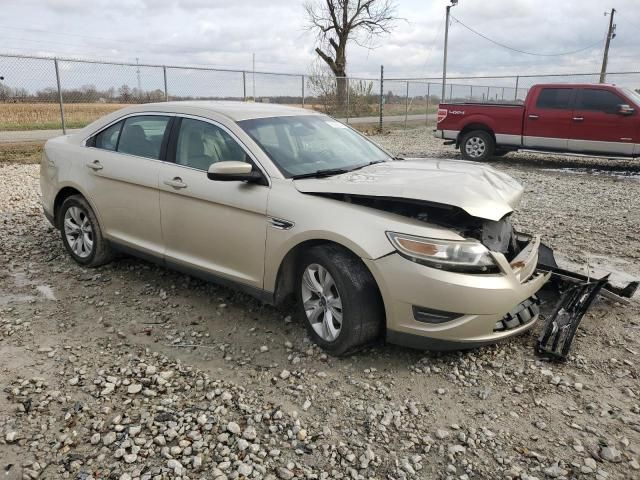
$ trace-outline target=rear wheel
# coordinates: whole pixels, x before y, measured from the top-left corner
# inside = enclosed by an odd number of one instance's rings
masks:
[[[460,143],[460,150],[463,158],[467,160],[480,161],[485,161],[493,156],[495,149],[495,142],[491,134],[483,130],[475,130],[469,132],[464,135]]]
[[[64,246],[73,259],[82,266],[97,267],[110,261],[112,257],[111,249],[109,243],[104,239],[96,217],[88,202],[80,195],[74,195],[65,199],[60,208],[58,216],[58,226],[60,230]]]
[[[296,285],[299,314],[314,342],[333,355],[340,356],[353,352],[378,337],[381,331],[384,320],[384,311],[377,286],[371,274],[359,258],[341,247],[332,245],[320,245],[306,251],[297,269]]]
[[[496,149],[493,154],[494,157],[502,157],[509,153],[510,151],[511,150],[506,150]]]

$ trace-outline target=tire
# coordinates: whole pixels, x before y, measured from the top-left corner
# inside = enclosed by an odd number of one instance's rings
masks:
[[[61,206],[58,214],[57,223],[65,248],[69,254],[78,264],[88,267],[96,267],[109,262],[112,258],[112,253],[109,243],[104,239],[98,222],[94,212],[86,200],[80,195],[74,195],[65,199]]]
[[[491,134],[483,130],[474,130],[464,134],[460,143],[460,149],[463,159],[481,162],[488,160],[493,156],[495,149],[495,142]]]
[[[298,313],[313,341],[333,356],[343,356],[354,352],[380,336],[384,322],[384,309],[377,285],[372,275],[359,258],[343,248],[333,245],[320,245],[305,251],[296,271],[296,280],[295,284]]]
[[[510,150],[505,150],[495,149],[493,155],[493,157],[502,157],[510,153]]]

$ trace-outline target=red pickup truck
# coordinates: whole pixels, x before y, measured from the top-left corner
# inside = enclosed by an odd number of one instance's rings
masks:
[[[610,157],[640,157],[640,95],[632,90],[607,84],[544,84],[532,86],[523,104],[443,103],[439,105],[435,135],[460,149],[464,159],[480,161],[516,150],[529,150]]]

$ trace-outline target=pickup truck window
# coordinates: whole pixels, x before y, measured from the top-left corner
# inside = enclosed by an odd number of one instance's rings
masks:
[[[547,109],[571,109],[571,99],[573,90],[570,88],[543,88],[540,92],[536,104],[536,108]]]
[[[579,97],[576,108],[578,110],[583,110],[598,111],[613,114],[617,113],[620,105],[627,102],[614,93],[608,90],[598,89],[583,89]]]
[[[628,98],[632,100],[636,105],[636,106],[640,106],[640,92],[635,91],[627,88],[623,88],[622,90]]]

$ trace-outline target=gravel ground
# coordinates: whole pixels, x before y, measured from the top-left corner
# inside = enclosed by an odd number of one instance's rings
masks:
[[[571,359],[562,365],[542,362],[531,349],[539,329],[505,343],[465,353],[438,355],[379,344],[345,360],[328,357],[312,345],[290,311],[267,307],[246,296],[126,256],[95,271],[76,266],[65,253],[58,235],[42,217],[38,203],[38,166],[0,162],[0,371],[0,466],[8,478],[138,479],[343,479],[531,479],[562,478],[611,479],[640,477],[640,387],[638,383],[640,306],[637,300],[625,307],[599,300],[584,319]],[[570,261],[616,270],[617,275],[639,276],[640,181],[618,177],[546,171],[573,164],[540,156],[514,154],[492,164],[526,183],[527,193],[515,220],[522,230],[540,233]],[[438,143],[422,129],[374,137],[395,153],[449,158],[455,151]],[[603,169],[610,163],[581,160],[580,168]],[[634,166],[615,164],[621,171]]]

